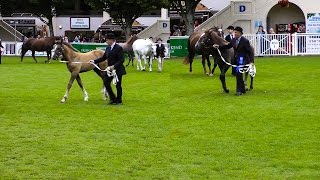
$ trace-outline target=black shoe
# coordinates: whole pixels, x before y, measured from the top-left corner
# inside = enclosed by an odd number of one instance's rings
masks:
[[[109,105],[115,105],[117,103],[113,100],[110,100],[108,104]]]
[[[116,100],[116,105],[122,105],[122,103],[123,105],[122,100],[118,100],[117,102]]]

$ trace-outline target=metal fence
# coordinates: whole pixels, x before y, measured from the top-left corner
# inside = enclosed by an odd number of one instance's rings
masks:
[[[255,50],[255,56],[286,56],[309,55],[320,55],[320,33],[318,34],[294,33],[296,34],[266,34],[262,35],[252,34],[243,34],[248,39]],[[170,46],[168,43],[169,52],[173,54],[171,55],[181,57],[186,56],[187,52],[187,41],[188,37],[184,35],[183,39],[176,39],[174,38],[170,39]],[[22,42],[1,42],[4,47],[2,53],[4,55],[20,55],[21,51]],[[36,52],[36,56],[46,56],[46,52]],[[30,51],[25,55],[31,55]],[[85,45],[86,43],[81,44]]]

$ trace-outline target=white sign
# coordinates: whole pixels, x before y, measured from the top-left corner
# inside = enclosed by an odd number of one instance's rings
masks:
[[[279,41],[276,39],[274,39],[270,41],[270,46],[271,50],[278,50],[279,48]]]
[[[320,13],[307,13],[306,29],[306,33],[320,33]]]
[[[73,29],[90,29],[90,18],[88,17],[83,18],[79,18],[71,17],[70,20],[70,28]]]

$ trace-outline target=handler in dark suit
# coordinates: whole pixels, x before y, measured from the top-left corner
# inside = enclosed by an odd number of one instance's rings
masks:
[[[229,42],[231,42],[234,37],[234,26],[228,26],[227,30],[229,34],[225,37],[225,40]],[[232,67],[232,75],[236,76],[236,71],[235,67]]]
[[[158,72],[162,72],[163,63],[165,55],[165,47],[163,43],[162,45],[162,39],[160,38],[158,38],[157,41],[158,42],[156,46],[156,56],[158,59]]]
[[[114,77],[110,77],[106,74],[105,78],[104,79],[104,84],[108,93],[110,97],[109,105],[122,104],[122,76],[126,74],[126,71],[124,65],[123,66],[124,60],[124,56],[122,47],[120,45],[116,44],[115,35],[112,33],[108,33],[106,37],[106,41],[108,45],[103,56],[99,58],[94,60],[90,60],[89,64],[90,63],[94,63],[97,64],[105,60],[109,61],[108,62],[108,69],[111,71],[115,69],[119,80],[116,85],[117,93],[117,97],[113,92],[111,86],[111,81],[112,81]]]
[[[1,59],[2,55],[2,48],[4,48],[2,44],[2,40],[0,38],[0,65],[2,63]]]
[[[243,29],[239,26],[234,29],[235,38],[233,39],[232,39],[231,43],[234,49],[235,55],[234,61],[236,62],[232,63],[238,65],[243,65],[251,63],[254,63],[254,53],[249,41],[249,40],[242,36],[243,32]],[[241,95],[245,93],[245,86],[243,78],[243,74],[239,72],[239,67],[237,67],[236,70],[237,90],[236,96],[237,95]]]

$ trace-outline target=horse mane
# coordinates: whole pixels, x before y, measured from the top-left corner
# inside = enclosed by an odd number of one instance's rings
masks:
[[[79,50],[75,49],[71,44],[66,42],[62,42],[62,44],[68,47],[74,51],[75,52],[79,52]]]
[[[211,36],[219,41],[220,44],[218,45],[225,45],[229,44],[229,42],[225,40],[225,39],[218,35],[219,29],[219,28],[215,26],[215,27],[205,30],[205,32],[204,32],[207,36]]]

